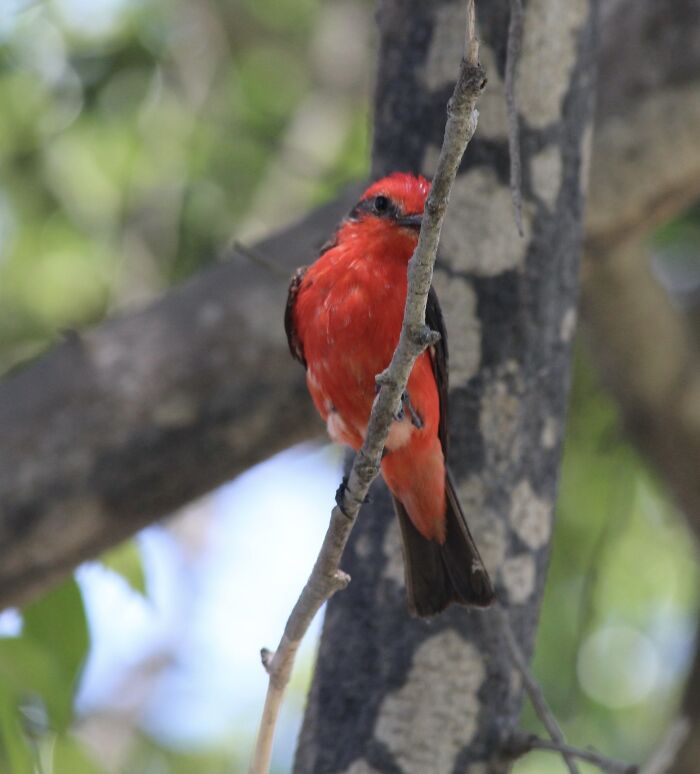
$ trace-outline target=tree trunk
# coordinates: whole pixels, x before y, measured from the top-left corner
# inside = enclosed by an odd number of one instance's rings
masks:
[[[571,344],[575,328],[577,276],[592,109],[596,0],[530,0],[526,7],[517,94],[522,133],[524,238],[517,235],[509,193],[504,78],[509,2],[502,0],[479,4],[482,56],[489,81],[481,102],[479,126],[456,183],[442,241],[442,260],[434,281],[446,315],[450,348],[451,466],[480,548],[524,651],[531,654],[545,579],[566,406]],[[314,680],[296,758],[296,772],[401,772],[504,771],[503,743],[517,724],[523,694],[521,682],[510,662],[493,613],[453,608],[430,623],[411,619],[406,609],[398,528],[383,487],[376,487],[373,501],[360,518],[343,562],[354,581],[329,602]],[[463,39],[464,3],[381,2],[373,175],[399,168],[431,173],[444,126],[445,105],[452,88]]]
[[[305,391],[303,372],[288,356],[281,321],[288,283],[265,268],[240,258],[209,269],[143,310],[116,318],[57,347],[30,366],[0,382],[0,606],[19,604],[37,595],[88,558],[278,450],[322,431]],[[623,241],[639,238],[668,217],[679,215],[700,193],[700,103],[696,97],[700,84],[700,0],[675,0],[672,14],[663,0],[608,0],[601,32],[600,79],[587,226],[588,268],[604,271]],[[288,272],[311,259],[334,225],[357,199],[355,189],[257,246],[258,253]],[[483,154],[500,147],[499,175],[506,174],[503,97],[487,92],[479,132],[499,142],[482,144]],[[595,341],[606,364],[619,370],[628,391],[632,376],[607,349],[619,340],[603,332]],[[606,308],[591,296],[609,285],[594,280],[583,286],[589,316]],[[697,488],[697,475],[680,482],[680,468],[673,468],[673,484],[681,502]],[[668,327],[669,303],[645,310],[650,327]],[[648,345],[634,326],[626,331],[628,352]],[[697,368],[695,352],[684,354],[688,374]],[[625,262],[625,271],[644,272],[644,261]],[[651,404],[644,406],[648,422],[660,427]],[[615,392],[624,409],[627,394]],[[503,220],[504,228],[512,226],[509,214]],[[499,73],[492,69],[490,90]]]

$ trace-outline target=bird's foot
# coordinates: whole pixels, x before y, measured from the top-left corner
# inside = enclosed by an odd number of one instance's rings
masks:
[[[335,502],[340,509],[346,516],[348,515],[344,507],[344,500],[345,494],[348,484],[348,477],[344,475],[335,493]],[[363,499],[363,504],[367,504],[371,502],[371,498],[369,494]]]
[[[402,401],[398,419],[401,421],[404,417],[404,405],[409,415],[413,426],[421,430],[423,426],[423,421],[420,415],[413,405],[407,390],[402,395]]]
[[[403,391],[401,401],[398,411],[394,415],[394,420],[400,422],[404,420],[406,414],[404,408],[406,408],[410,417],[412,423],[417,429],[421,429],[423,426],[423,421],[420,415],[413,405],[410,398],[408,391]],[[378,381],[375,386],[375,396],[378,394],[382,384]]]
[[[348,482],[348,477],[343,475],[341,482],[336,491],[335,496],[335,501],[338,507],[345,513],[344,506],[344,497]]]

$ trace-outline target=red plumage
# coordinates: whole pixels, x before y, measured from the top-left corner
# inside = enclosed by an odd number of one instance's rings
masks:
[[[370,186],[313,266],[297,272],[291,284],[285,323],[292,353],[306,365],[308,389],[332,439],[358,450],[362,444],[376,391],[375,376],[388,366],[400,335],[407,288],[407,264],[415,248],[429,185],[427,179],[398,172]],[[410,608],[420,615],[433,615],[452,601],[482,605],[490,603],[494,593],[468,529],[446,469],[447,355],[445,333],[437,299],[432,291],[428,307],[428,324],[437,327],[443,338],[434,349],[419,356],[409,378],[402,413],[391,426],[381,467],[383,476],[395,500],[402,531]]]

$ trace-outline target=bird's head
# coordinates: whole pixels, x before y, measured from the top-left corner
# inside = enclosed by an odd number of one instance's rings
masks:
[[[396,172],[374,183],[365,191],[345,222],[346,235],[359,235],[384,240],[400,241],[414,246],[421,226],[423,211],[430,188],[430,182],[422,176]]]

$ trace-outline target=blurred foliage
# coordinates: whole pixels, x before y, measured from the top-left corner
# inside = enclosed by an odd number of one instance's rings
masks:
[[[107,568],[124,578],[132,589],[142,595],[146,595],[146,578],[137,542],[133,540],[127,540],[101,555],[101,563]]]
[[[593,747],[630,762],[642,761],[659,740],[675,709],[692,652],[698,597],[697,549],[682,519],[650,471],[622,435],[614,405],[597,383],[581,346],[575,366],[562,469],[554,542],[534,658],[534,670],[570,741]],[[548,774],[565,770],[555,755],[530,755],[516,766],[517,774]],[[523,718],[526,728],[542,733],[529,705]]]
[[[4,172],[0,193],[0,372],[44,349],[64,329],[88,325],[116,307],[142,300],[219,257],[231,233],[246,233],[245,222],[275,223],[276,212],[265,213],[265,202],[256,199],[278,167],[297,163],[288,173],[303,184],[294,198],[302,208],[346,180],[366,172],[366,98],[363,77],[339,88],[324,58],[324,40],[315,35],[319,0],[202,0],[198,2],[154,0],[5,0],[0,28],[0,163]],[[338,134],[332,154],[317,157],[315,148],[295,148],[290,134],[313,95],[333,94]],[[324,148],[324,123],[316,127],[315,146]]]
[[[41,352],[67,329],[88,325],[117,309],[146,300],[167,286],[220,258],[232,233],[249,240],[333,194],[342,183],[367,174],[369,66],[367,0],[51,0],[5,0],[0,21],[0,278],[0,374]],[[622,758],[637,760],[653,745],[674,709],[692,644],[698,581],[695,551],[683,524],[652,475],[621,436],[613,406],[594,381],[583,353],[578,354],[565,452],[555,542],[535,658],[535,669],[571,741],[592,744]],[[72,700],[90,642],[79,588],[72,579],[24,610],[21,633],[0,639],[0,772],[62,774],[91,774],[105,770],[76,736]],[[236,750],[172,750],[138,729],[121,771],[214,774],[244,768],[250,743],[231,730]],[[697,275],[700,216],[697,212],[661,231],[656,241],[671,279]],[[143,594],[146,583],[135,543],[128,543],[105,556],[105,562]],[[562,771],[557,757],[541,753],[518,762],[519,774]],[[312,669],[307,662],[294,675],[291,709],[299,715]],[[525,725],[539,728],[528,708]]]
[[[36,356],[71,329],[87,326],[122,308],[142,302],[222,256],[230,236],[252,239],[334,193],[341,184],[367,174],[367,72],[368,1],[329,3],[325,10],[314,0],[4,0],[0,22],[0,166],[0,375]],[[0,772],[80,774],[105,770],[70,730],[77,679],[90,645],[79,590],[73,579],[22,612],[21,634],[0,638]],[[170,750],[141,734],[120,764],[124,771],[217,772],[245,766],[243,752]],[[134,590],[145,593],[144,573],[136,542],[130,541],[105,554],[104,565],[122,575]],[[294,679],[297,716],[311,668],[310,662]],[[350,26],[349,56],[337,56],[337,41]],[[236,749],[246,750],[251,740],[235,739]]]
[[[696,341],[700,343],[700,252],[697,247],[700,243],[700,202],[682,217],[668,223],[655,234],[653,241],[653,270],[659,281],[679,306],[683,308]]]
[[[0,717],[1,721],[0,752],[0,770],[20,774],[32,774],[41,758],[40,745],[50,735],[65,736],[73,717],[73,699],[89,644],[87,624],[81,593],[75,580],[70,579],[49,592],[37,601],[25,607],[22,612],[23,624],[21,633],[17,636],[0,638]]]

